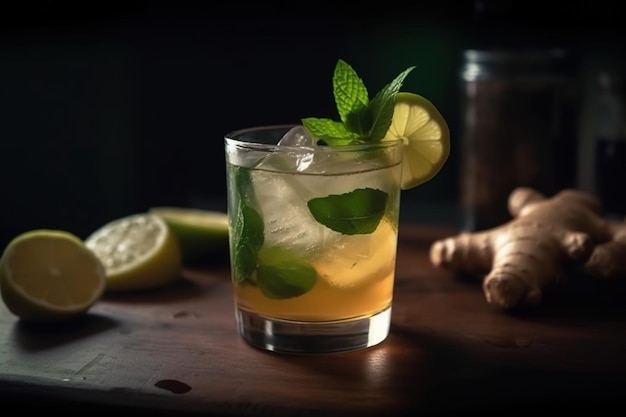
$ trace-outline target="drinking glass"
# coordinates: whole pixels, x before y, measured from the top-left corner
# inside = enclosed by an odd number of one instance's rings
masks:
[[[359,145],[333,146],[320,145],[308,136],[301,126],[283,125],[257,127],[232,132],[225,136],[231,268],[238,332],[250,345],[271,351],[293,353],[321,353],[353,350],[373,346],[383,341],[389,334],[393,293],[401,187],[402,140]]]

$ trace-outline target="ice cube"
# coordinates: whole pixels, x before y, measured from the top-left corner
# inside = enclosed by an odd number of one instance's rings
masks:
[[[286,174],[279,174],[262,170],[254,170],[252,174],[252,181],[259,210],[264,222],[265,232],[265,245],[270,246],[279,246],[291,249],[300,253],[307,253],[314,252],[327,242],[338,238],[339,234],[317,222],[308,209],[307,202],[311,197],[310,191],[293,176]]]
[[[314,137],[310,136],[308,132],[301,124],[292,128],[279,140],[278,145],[283,146],[310,147],[309,148],[316,146],[316,140]]]
[[[282,246],[301,252],[313,251],[325,238],[326,228],[317,222],[312,216],[307,206],[307,201],[312,197],[311,192],[298,178],[290,173],[306,170],[313,161],[315,141],[307,132],[303,126],[295,126],[284,135],[277,144],[289,148],[268,155],[251,173],[253,186],[256,198],[265,226],[265,244],[269,246]]]
[[[313,161],[315,156],[314,149],[316,142],[315,138],[311,137],[303,126],[295,126],[288,131],[278,142],[278,146],[287,148],[269,155],[262,160],[257,166],[257,168],[273,170],[300,172],[307,170]]]

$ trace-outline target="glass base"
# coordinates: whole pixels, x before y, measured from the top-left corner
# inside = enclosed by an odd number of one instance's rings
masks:
[[[390,307],[370,317],[338,321],[318,322],[289,321],[261,316],[252,312],[238,308],[236,314],[238,329],[241,336],[252,346],[270,351],[286,353],[312,354],[338,352],[361,349],[373,346],[382,342],[389,334],[391,315],[391,307]]]

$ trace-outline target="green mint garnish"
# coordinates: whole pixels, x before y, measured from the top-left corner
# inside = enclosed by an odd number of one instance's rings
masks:
[[[392,119],[396,96],[407,76],[415,67],[410,67],[398,75],[392,82],[388,84],[370,101],[368,92],[362,80],[351,66],[341,59],[336,64],[333,76],[333,93],[340,121],[324,118],[306,118],[302,119],[303,126],[315,137],[332,146],[344,145],[356,143],[378,142],[383,139],[389,128]]]
[[[339,195],[331,195],[324,197],[311,199],[307,204],[311,213],[318,222],[337,232],[348,235],[361,234],[368,234],[375,231],[384,214],[388,198],[388,194],[380,190],[369,188],[357,189],[351,192]]]
[[[285,248],[264,248],[264,223],[262,217],[253,207],[255,203],[249,173],[243,170],[233,170],[240,199],[233,228],[233,278],[240,285],[256,285],[267,298],[280,299],[297,297],[311,290],[317,281],[317,272],[313,267]],[[362,80],[350,65],[339,59],[333,74],[333,93],[340,121],[324,118],[302,118],[303,126],[315,137],[326,144],[334,146],[342,145],[379,142],[385,137],[392,120],[396,97],[406,77],[416,67],[410,67],[401,73],[370,100],[369,93]],[[383,191],[370,188],[362,188],[347,193],[311,199],[307,204],[310,212],[318,222],[335,231],[346,235],[367,234],[374,232],[381,221],[388,203],[389,195]]]
[[[276,299],[283,299],[297,297],[311,290],[317,280],[317,271],[310,265],[301,260],[289,251],[282,248],[276,247],[274,248],[264,248],[259,255],[259,264],[257,270],[257,285],[266,297]]]

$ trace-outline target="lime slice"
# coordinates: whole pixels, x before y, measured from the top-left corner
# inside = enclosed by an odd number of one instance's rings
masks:
[[[156,215],[164,220],[178,239],[181,249],[184,263],[193,264],[228,259],[229,232],[227,214],[223,212],[181,207],[155,207],[150,209],[149,213]]]
[[[28,231],[15,237],[6,247],[0,260],[0,288],[3,301],[11,312],[22,319],[29,321],[52,321],[70,318],[86,312],[101,296],[105,288],[105,271],[102,264],[79,238],[68,232],[57,230],[42,230]]]
[[[106,271],[106,291],[129,291],[149,289],[165,285],[176,280],[181,276],[182,262],[180,247],[177,239],[164,220],[157,216],[147,213],[140,213],[117,219],[104,225],[89,236],[85,241],[86,246],[93,251],[102,262]]]
[[[410,189],[426,182],[435,177],[447,160],[450,150],[450,138],[448,125],[442,115],[430,101],[419,95],[405,92],[397,93],[392,122],[384,140],[393,140],[402,139],[405,144],[403,160],[402,189]]]

